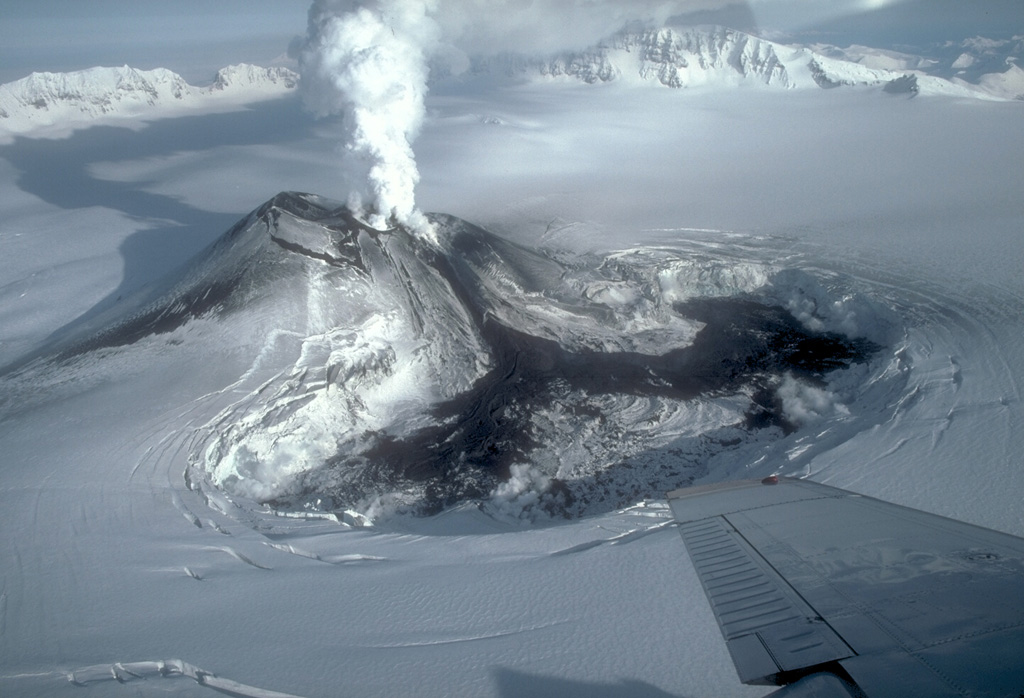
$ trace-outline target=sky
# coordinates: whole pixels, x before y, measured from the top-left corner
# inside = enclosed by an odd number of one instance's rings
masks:
[[[231,63],[246,62],[268,65],[286,53],[290,39],[305,32],[308,0],[218,0],[214,2],[183,0],[174,3],[122,0],[40,0],[36,1],[6,0],[0,12],[0,82],[9,82],[35,71],[63,72],[101,65],[107,66],[130,65],[144,70],[163,66],[181,74],[193,85],[211,81],[217,69]]]
[[[602,0],[577,0],[578,12],[565,12],[572,4],[553,0],[440,0],[441,22],[469,48],[505,47],[508,38],[518,43],[531,41],[545,47],[586,43],[623,17],[648,14],[681,15],[695,22],[721,23],[790,41],[826,41],[840,46],[856,43],[887,48],[918,47],[980,35],[1003,38],[1024,33],[1024,5],[1018,0],[810,0],[752,0],[738,3],[727,0],[633,0],[627,3]],[[285,59],[290,43],[306,31],[309,0],[183,0],[174,3],[128,0],[5,0],[0,13],[0,82],[10,82],[35,71],[69,71],[100,65],[130,65],[144,70],[162,66],[178,72],[195,85],[210,81],[218,68],[239,60],[265,65]],[[543,27],[555,28],[546,34]]]

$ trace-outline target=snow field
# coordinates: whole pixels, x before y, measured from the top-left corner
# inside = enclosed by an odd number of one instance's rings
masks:
[[[187,454],[202,436],[195,429],[250,394],[235,382],[270,380],[282,346],[302,352],[299,336],[254,333],[241,324],[216,327],[199,322],[129,351],[105,350],[22,380],[6,376],[0,394],[0,691],[7,695],[215,695],[191,675],[209,672],[241,695],[417,694],[422,695],[762,695],[766,690],[741,686],[664,504],[656,500],[582,520],[526,525],[514,516],[542,473],[521,469],[495,500],[495,517],[468,506],[427,519],[382,516],[378,527],[358,527],[359,516],[284,518],[185,475]],[[847,93],[710,95],[692,102],[672,91],[536,86],[482,95],[436,93],[417,149],[421,208],[453,213],[525,242],[570,249],[629,250],[648,245],[714,249],[720,264],[669,276],[665,293],[707,293],[707,280],[744,289],[774,283],[772,293],[802,319],[887,343],[876,364],[830,376],[828,388],[790,383],[789,410],[805,424],[788,437],[710,458],[705,480],[792,473],[1022,536],[1021,348],[1021,132],[1020,105]],[[1,146],[0,356],[7,364],[94,306],[100,309],[199,250],[253,206],[279,190],[300,189],[343,198],[346,186],[320,136],[331,126],[277,120],[281,103],[267,102],[249,113],[202,117],[228,126],[263,118],[269,127],[210,152],[200,141],[167,142],[172,119],[138,131],[157,145],[141,158],[127,150],[100,156],[70,147],[61,168],[45,171],[59,184],[69,171],[107,184],[115,194],[90,207],[70,202],[26,176],[15,146]],[[176,258],[125,254],[127,241],[152,243],[156,217],[140,217],[124,203],[141,191],[189,214]],[[607,286],[593,292],[619,308],[635,307],[634,290]],[[205,335],[221,339],[194,352],[178,349]],[[330,337],[304,354],[331,357]],[[499,115],[501,123],[485,123],[472,114]],[[122,288],[139,266],[150,271]]]

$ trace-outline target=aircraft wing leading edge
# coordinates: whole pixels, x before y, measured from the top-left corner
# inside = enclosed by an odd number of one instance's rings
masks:
[[[804,480],[770,478],[677,490],[667,496],[684,541],[742,681],[754,685],[790,685],[777,695],[865,695],[869,698],[917,696],[1024,696],[1024,539]]]

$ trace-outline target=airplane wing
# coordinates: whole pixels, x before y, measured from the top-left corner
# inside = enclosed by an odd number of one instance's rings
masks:
[[[742,682],[749,684],[786,686],[772,696],[865,696],[872,698],[919,696],[1024,697],[1024,539],[804,480],[771,477],[761,481],[744,481],[677,490],[668,494],[669,503]]]

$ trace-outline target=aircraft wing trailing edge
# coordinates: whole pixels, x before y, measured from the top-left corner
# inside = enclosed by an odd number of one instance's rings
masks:
[[[866,696],[872,698],[919,696],[1024,697],[1024,539],[804,480],[771,477],[761,481],[744,481],[676,490],[668,494],[669,503],[742,682],[749,684],[786,686],[772,696]]]

